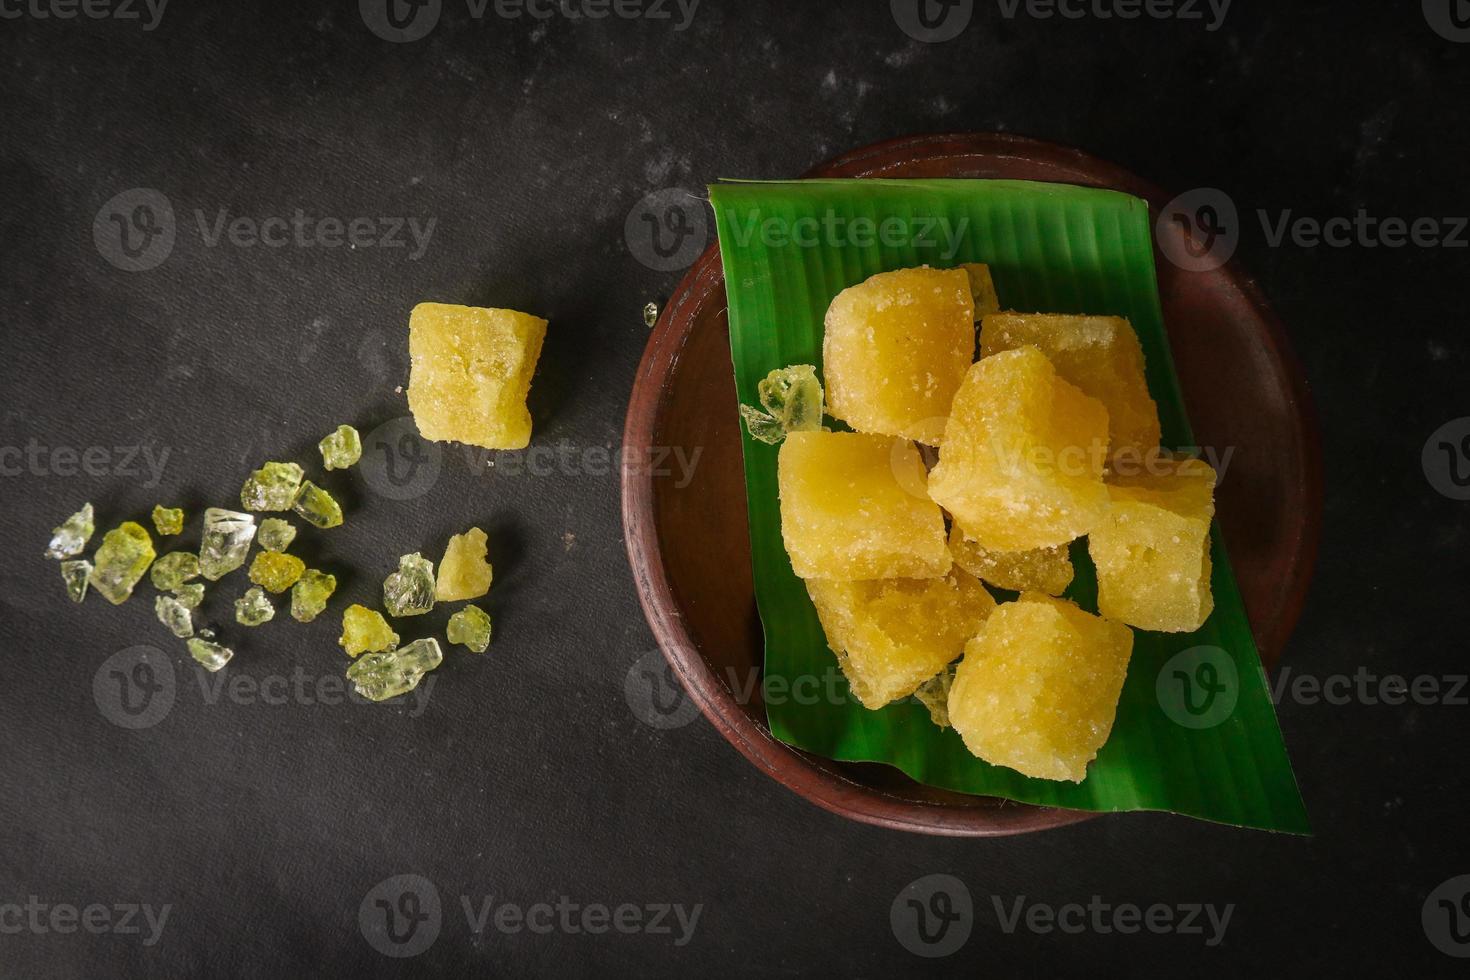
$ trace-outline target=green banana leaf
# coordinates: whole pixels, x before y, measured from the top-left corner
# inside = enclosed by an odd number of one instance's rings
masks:
[[[799,691],[831,686],[836,664],[804,587],[792,570],[782,542],[777,491],[777,449],[745,434],[744,455],[756,595],[765,635],[765,686],[769,729],[784,742],[834,760],[887,763],[923,784],[960,792],[1090,811],[1163,810],[1235,825],[1296,833],[1310,833],[1243,604],[1217,526],[1213,535],[1214,613],[1193,635],[1136,631],[1133,656],[1110,738],[1080,784],[1033,779],[972,757],[954,730],[940,730],[912,697],[875,712],[863,709],[837,679],[841,696],[796,696]],[[988,263],[1005,309],[1128,316],[1138,332],[1146,355],[1148,383],[1159,408],[1165,446],[1193,446],[1165,334],[1153,262],[1150,216],[1145,202],[1122,193],[1057,184],[980,180],[808,180],[783,182],[723,182],[709,188],[726,278],[733,363],[740,402],[757,406],[757,382],[775,368],[801,363],[821,366],[824,312],[837,292],[878,272],[926,264],[945,268],[964,262]],[[1077,575],[1067,597],[1095,612],[1095,577],[1084,542],[1071,549]]]

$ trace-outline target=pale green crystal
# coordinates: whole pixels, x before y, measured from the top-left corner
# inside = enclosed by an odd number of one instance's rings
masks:
[[[91,503],[86,503],[80,510],[69,517],[60,525],[53,529],[51,539],[45,553],[47,557],[55,559],[71,558],[81,553],[94,533],[94,511]]]
[[[120,604],[128,599],[137,583],[144,575],[155,556],[151,538],[145,528],[135,522],[128,521],[108,532],[94,557],[94,569],[90,577],[91,585],[112,604]]]
[[[328,492],[310,481],[305,481],[291,508],[301,517],[318,528],[327,529],[341,525],[344,521],[341,508]]]
[[[284,511],[290,509],[302,485],[303,469],[295,463],[267,462],[259,469],[251,473],[241,490],[240,497],[243,509],[247,511]]]
[[[152,520],[156,529],[160,536],[168,536],[180,534],[183,528],[185,513],[181,508],[165,508],[160,505],[155,505],[152,512]]]
[[[257,553],[248,574],[251,582],[261,586],[271,593],[280,593],[291,587],[301,576],[305,570],[304,562],[296,556],[274,551],[263,551]]]
[[[750,406],[742,404],[740,408],[740,413],[752,438],[765,444],[774,445],[779,443],[785,438],[785,431],[777,420],[763,412]]]
[[[237,622],[243,625],[253,627],[269,621],[274,617],[275,609],[265,592],[258,586],[252,586],[242,597],[235,602],[235,617]]]
[[[168,553],[157,559],[150,570],[150,578],[153,586],[161,591],[170,591],[177,592],[183,584],[199,576],[200,566],[197,556],[188,552],[176,551]]]
[[[383,595],[385,608],[391,616],[400,617],[420,615],[431,611],[435,602],[435,584],[433,564],[417,552],[400,558],[398,571],[391,574],[384,581]]]
[[[159,595],[155,601],[155,610],[157,618],[178,638],[188,638],[194,634],[191,610],[175,597],[167,595]]]
[[[325,469],[329,471],[348,468],[357,463],[361,457],[362,449],[360,436],[356,428],[343,424],[321,440],[318,447],[322,457]]]
[[[920,685],[914,696],[928,709],[932,722],[942,729],[950,727],[950,719],[947,705],[950,691],[955,677],[955,666],[951,665],[939,674]]]
[[[195,609],[201,604],[205,593],[205,587],[203,583],[192,583],[180,586],[173,591],[180,604],[187,609]]]
[[[264,519],[259,526],[258,537],[258,544],[267,551],[278,552],[284,552],[291,544],[297,533],[296,528],[286,520],[272,517]]]
[[[209,507],[204,514],[204,526],[198,559],[201,572],[205,578],[214,581],[241,566],[244,562],[256,532],[254,517],[250,514]]]
[[[491,618],[476,605],[470,604],[451,615],[447,627],[447,638],[450,643],[463,645],[476,653],[483,653],[488,647],[491,639],[492,625]]]
[[[60,565],[61,574],[67,590],[68,595],[72,601],[78,603],[82,602],[86,594],[93,568],[92,563],[88,561],[79,559],[62,561]]]
[[[312,622],[325,608],[328,600],[335,590],[336,586],[335,576],[315,569],[307,569],[297,582],[292,586],[290,611],[293,618],[300,622]]]
[[[758,394],[763,407],[787,432],[820,430],[822,424],[824,391],[812,365],[794,365],[772,371],[758,383]]]
[[[413,690],[426,672],[435,668],[442,662],[442,653],[437,640],[424,637],[395,650],[366,654],[352,664],[346,672],[348,678],[353,681],[357,694],[373,701],[382,701]]]
[[[659,308],[657,304],[653,302],[648,302],[643,309],[643,318],[646,326],[651,329],[656,324],[659,313]]]
[[[212,672],[220,670],[233,657],[234,652],[228,648],[203,638],[202,635],[191,638],[187,641],[187,646],[190,653],[204,668]]]

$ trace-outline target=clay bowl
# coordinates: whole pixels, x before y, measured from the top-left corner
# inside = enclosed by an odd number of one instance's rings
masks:
[[[728,679],[758,677],[764,646],[752,588],[746,505],[722,266],[713,243],[682,279],[654,328],[635,380],[624,434],[623,515],[630,563],[647,619],[674,675],[711,723],[760,770],[823,808],[852,819],[911,832],[961,836],[995,836],[1037,831],[1088,819],[1092,814],[953,793],[918,785],[895,769],[880,764],[835,762],[794,749],[771,737],[759,693],[742,697]],[[1165,319],[1190,418],[1200,445],[1237,448],[1219,494],[1218,514],[1257,642],[1268,668],[1274,666],[1301,610],[1316,552],[1322,509],[1320,446],[1304,378],[1276,318],[1252,280],[1234,264],[1203,272],[1183,272],[1158,254],[1156,258]],[[1123,169],[1072,149],[1007,134],[957,134],[898,139],[849,152],[807,176],[1016,178],[1114,188],[1148,200],[1156,216],[1170,196]],[[682,468],[657,465],[671,447],[700,456],[687,483]]]

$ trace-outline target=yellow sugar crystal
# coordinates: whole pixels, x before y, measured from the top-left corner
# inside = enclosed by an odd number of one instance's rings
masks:
[[[1213,608],[1211,585],[1210,535],[1216,474],[1206,461],[1194,458],[1163,455],[1150,459],[1140,471],[1108,476],[1109,511],[1106,519],[1089,534],[1088,549],[1097,571],[1099,612],[1103,615],[1143,629],[1166,632],[1191,632],[1203,625]]]
[[[1101,476],[1107,453],[1107,411],[1102,405],[1059,377],[1046,357],[1033,346],[985,357],[970,368],[956,396],[935,467],[929,476],[928,491],[986,550],[1014,552],[1063,545],[1085,534],[1103,518],[1108,500]]]
[[[992,764],[1004,766],[1031,777],[1079,782],[1110,734],[1132,650],[1133,636],[1127,626],[1091,615],[1067,601],[1036,593],[1024,593],[1017,602],[1000,604],[966,646],[947,700],[950,721],[974,755]]]
[[[400,638],[391,628],[381,613],[358,604],[354,604],[345,608],[343,616],[343,628],[339,643],[349,656],[355,657],[364,652],[378,652],[396,649]]]
[[[283,552],[261,551],[255,556],[248,573],[249,580],[253,583],[261,586],[271,593],[280,593],[292,587],[305,571],[305,564],[300,558]]]
[[[977,263],[966,263],[959,266],[968,274],[974,310],[974,317],[977,322],[984,316],[999,312],[1001,308],[988,265]]]
[[[413,309],[410,320],[410,383],[406,397],[422,437],[437,441],[450,440],[492,449],[521,449],[530,443],[532,424],[526,401],[547,328],[547,320],[515,311],[422,302]]]
[[[823,351],[828,413],[859,431],[909,438],[934,446],[941,439],[951,401],[975,355],[974,309],[969,276],[963,269],[944,270],[922,267],[881,273],[836,295],[826,314]]]
[[[451,537],[442,560],[439,565],[435,589],[435,599],[442,601],[451,601],[473,599],[486,595],[491,585],[493,573],[491,564],[487,561],[487,534],[478,527],[471,527],[468,531]]]
[[[902,578],[851,582],[808,580],[806,584],[831,647],[855,696],[866,707],[874,710],[910,694],[960,656],[967,640],[973,637],[995,607],[995,601],[977,579],[955,567],[945,577],[925,579]]]
[[[1018,592],[1037,591],[1059,596],[1072,581],[1074,571],[1067,546],[1063,545],[1017,552],[1001,552],[988,550],[966,535],[957,521],[952,527],[949,540],[949,549],[956,563],[970,573],[990,585]]]
[[[1114,316],[1083,316],[1048,314],[1022,314],[1007,312],[983,316],[980,340],[982,358],[1028,344],[1039,349],[1049,358],[1060,377],[1087,395],[1102,402],[1108,411],[1110,453],[1125,451],[1140,455],[1152,452],[1160,443],[1160,424],[1156,405],[1146,385],[1144,355],[1137,335],[1128,319]]]
[[[924,493],[925,466],[913,442],[876,435],[839,432],[799,431],[788,434],[779,451],[778,472],[782,534],[794,570],[799,577],[844,580],[892,578],[935,578],[945,575],[953,564],[946,547],[942,512]]]

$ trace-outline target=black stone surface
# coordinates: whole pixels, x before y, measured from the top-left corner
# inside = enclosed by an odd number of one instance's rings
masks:
[[[353,3],[170,3],[151,31],[149,9],[0,0],[0,465],[0,976],[823,975],[1104,973],[1462,975],[1464,967],[1431,940],[1470,934],[1470,908],[1425,901],[1440,884],[1468,873],[1466,743],[1466,660],[1467,504],[1435,491],[1420,458],[1431,432],[1467,413],[1466,246],[1274,246],[1256,216],[1443,218],[1469,214],[1470,46],[1437,33],[1420,4],[1236,2],[1215,31],[1204,20],[1039,17],[982,1],[957,39],[926,45],[908,37],[886,3],[700,2],[685,30],[673,19],[510,19],[447,0],[432,32],[407,44],[380,40]],[[1326,529],[1312,596],[1283,662],[1298,676],[1436,677],[1439,703],[1282,699],[1281,721],[1318,834],[1307,840],[1234,830],[1164,815],[1126,814],[1026,839],[932,840],[844,823],[760,775],[702,720],[665,732],[638,721],[623,695],[628,668],[653,648],[627,570],[613,467],[632,377],[647,335],[639,311],[678,280],[640,264],[624,239],[624,219],[645,194],[728,176],[789,177],[838,152],[892,135],[940,130],[1008,130],[1079,146],[1171,188],[1221,187],[1242,209],[1241,257],[1278,307],[1311,379],[1327,447]],[[417,496],[395,502],[357,472],[328,478],[350,507],[345,528],[302,535],[303,552],[344,575],[339,600],[370,601],[397,554],[422,548],[436,561],[446,535],[478,521],[496,542],[495,644],[485,657],[450,650],[424,702],[367,706],[341,700],[334,614],[304,628],[285,617],[244,637],[228,670],[204,681],[153,618],[150,586],[118,609],[93,596],[74,609],[43,549],[51,525],[90,499],[104,528],[168,501],[190,508],[231,501],[247,471],[266,457],[313,462],[315,440],[342,420],[370,429],[406,414],[406,314],[427,298],[530,309],[553,321],[533,398],[537,444],[561,455],[476,460],[449,446]],[[298,209],[311,218],[435,220],[427,248],[238,245],[213,236],[218,216],[291,219]],[[1232,906],[1225,936],[1115,932],[1004,926],[1018,899],[1030,905]],[[890,908],[908,883],[939,872],[964,881],[975,908],[969,941],[945,959],[911,955],[890,925]],[[360,928],[360,908],[382,920],[373,888],[397,874],[423,875],[441,898],[438,937],[411,960],[381,955]],[[148,272],[126,266],[109,199],[136,187],[165,195],[175,213],[173,251]],[[172,706],[151,728],[121,728],[114,655],[146,643],[155,684],[174,676]],[[693,933],[588,934],[554,905],[589,907],[700,906]],[[552,904],[550,933],[473,926],[488,906]],[[227,621],[239,573],[209,603],[211,617]],[[126,904],[169,910],[159,935]],[[442,629],[439,613],[405,626],[406,637]]]

